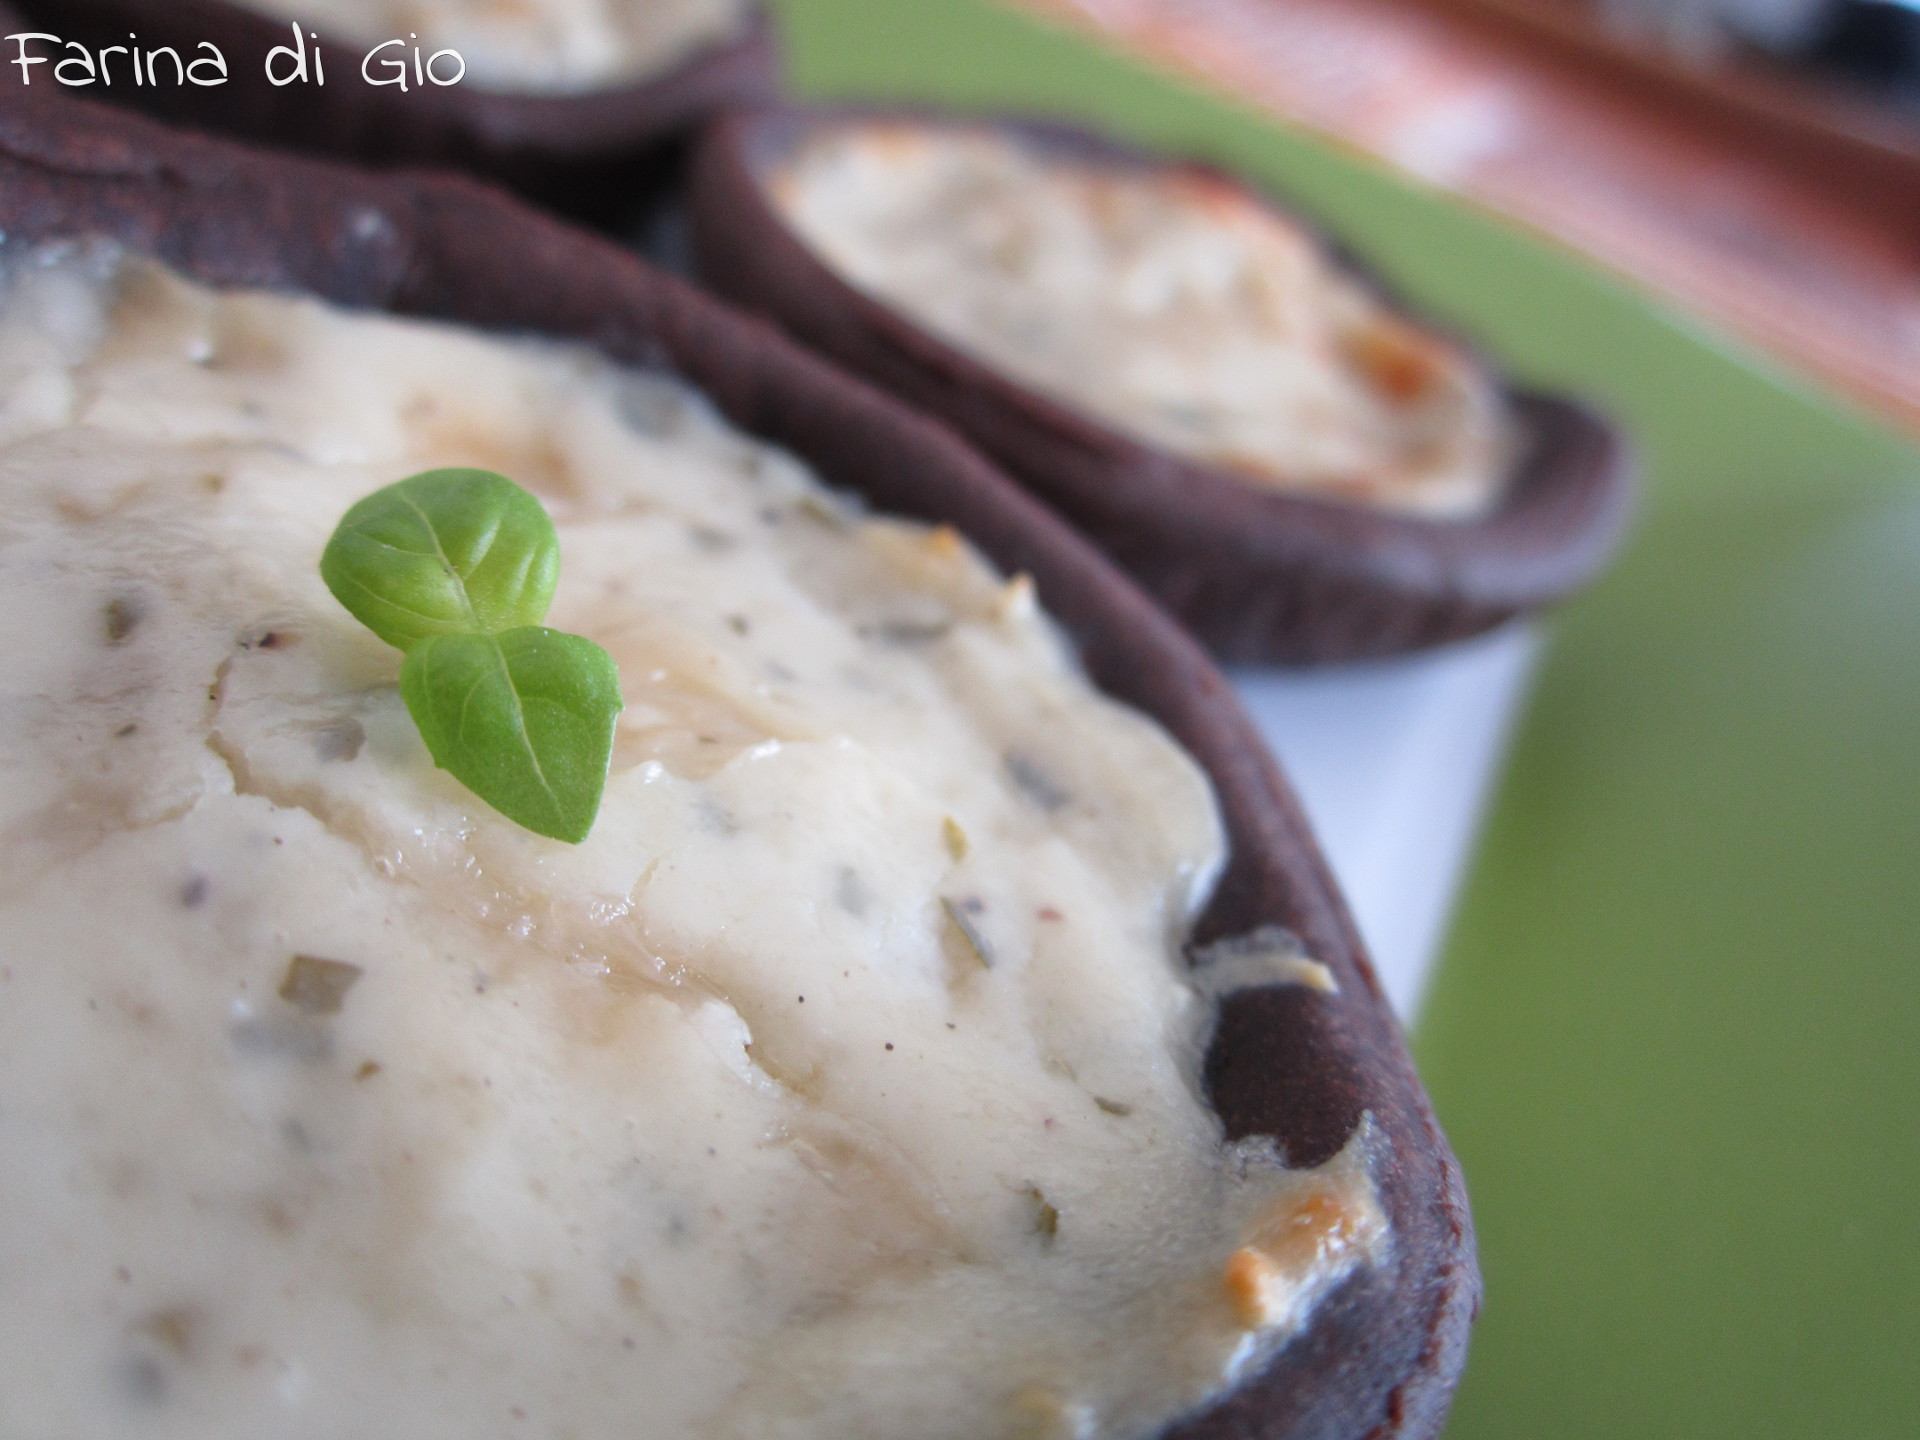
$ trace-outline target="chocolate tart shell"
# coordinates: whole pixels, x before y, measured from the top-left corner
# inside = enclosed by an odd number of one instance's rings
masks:
[[[781,56],[774,25],[765,11],[756,11],[745,30],[658,75],[603,89],[558,94],[489,90],[468,80],[450,87],[379,87],[364,82],[359,67],[366,46],[322,34],[319,43],[327,59],[326,85],[295,83],[277,89],[266,80],[263,61],[273,48],[291,42],[291,25],[223,0],[11,0],[32,27],[97,48],[138,38],[144,49],[169,44],[190,60],[202,40],[220,47],[231,75],[220,87],[129,85],[123,57],[118,84],[86,88],[85,97],[127,105],[171,121],[253,142],[389,166],[442,166],[484,176],[583,220],[616,225],[645,207],[674,172],[695,127],[722,106],[772,99],[780,87]],[[32,88],[57,88],[48,67],[37,67]]]
[[[687,202],[697,274],[722,295],[774,319],[806,343],[945,421],[1088,535],[1186,623],[1220,659],[1238,662],[1310,663],[1398,653],[1472,635],[1565,596],[1601,571],[1624,529],[1632,484],[1625,448],[1615,431],[1592,411],[1561,397],[1508,389],[1522,443],[1501,502],[1486,518],[1462,521],[1433,520],[1275,490],[1129,437],[1086,412],[1046,397],[954,346],[839,276],[782,217],[764,184],[818,127],[875,121],[990,129],[1042,153],[1122,169],[1202,172],[1245,190],[1294,225],[1303,223],[1279,204],[1207,166],[1149,154],[1062,125],[1009,118],[968,118],[919,109],[807,109],[773,105],[725,114],[696,143]],[[1329,243],[1330,252],[1395,310],[1431,330],[1344,252]]]
[[[1028,572],[1102,688],[1156,717],[1209,771],[1221,801],[1231,849],[1226,873],[1195,934],[1196,944],[1282,924],[1336,975],[1337,994],[1292,985],[1245,990],[1226,998],[1204,1067],[1212,1099],[1229,1135],[1272,1134],[1296,1166],[1324,1161],[1371,1115],[1375,1183],[1393,1229],[1387,1256],[1341,1284],[1265,1370],[1166,1432],[1167,1440],[1423,1440],[1439,1431],[1480,1296],[1471,1224],[1458,1167],[1438,1127],[1348,913],[1288,786],[1221,675],[1187,634],[1080,536],[943,428],[811,355],[767,324],[731,310],[611,244],[458,177],[378,175],[179,133],[125,113],[55,96],[27,100],[17,93],[0,107],[0,223],[10,247],[63,237],[105,235],[209,283],[303,291],[343,305],[586,341],[620,362],[671,369],[708,394],[734,423],[800,455],[833,484],[857,491],[879,508],[956,525],[1008,572]]]

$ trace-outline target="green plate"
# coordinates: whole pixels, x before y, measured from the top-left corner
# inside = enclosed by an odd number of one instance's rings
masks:
[[[1422,1024],[1416,1051],[1470,1179],[1489,1293],[1449,1440],[1663,1437],[1915,1437],[1920,1426],[1920,454],[1892,433],[1540,240],[1334,147],[986,0],[779,0],[805,93],[905,97],[1055,111],[1232,164],[1288,192],[1430,308],[1479,336],[1518,374],[1597,398],[1639,440],[1648,482],[1641,529],[1613,575],[1563,613]]]

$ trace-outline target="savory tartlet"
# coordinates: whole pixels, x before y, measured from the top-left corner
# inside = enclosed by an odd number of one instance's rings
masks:
[[[752,0],[513,0],[315,0],[18,0],[17,7],[37,29],[95,50],[112,44],[148,52],[164,46],[191,62],[211,43],[227,59],[228,78],[216,87],[176,83],[176,62],[161,56],[149,84],[128,84],[127,60],[118,58],[119,84],[91,87],[86,94],[254,143],[282,146],[382,165],[438,165],[489,177],[583,219],[612,225],[644,211],[670,176],[692,130],[721,106],[769,99],[779,89],[780,53],[772,21]],[[295,28],[304,31],[308,80],[274,85],[262,64],[274,47],[293,45]],[[466,73],[455,84],[436,84],[425,75],[425,63],[440,49],[458,49]],[[434,69],[442,82],[458,73],[445,58]],[[65,52],[38,41],[36,52],[58,60]],[[280,74],[293,75],[293,59],[281,59]],[[311,83],[322,64],[326,83]],[[44,68],[36,84],[53,85]]]
[[[416,47],[429,57],[444,48],[458,56],[462,78],[490,91],[554,96],[610,89],[657,79],[698,54],[736,40],[748,30],[754,11],[752,0],[230,0],[239,8],[310,27],[377,57],[407,55]],[[436,81],[454,73],[452,58],[437,66]],[[385,78],[394,71],[376,57],[373,72]]]
[[[1509,390],[1469,348],[1414,318],[1308,228],[1244,185],[1208,167],[1155,157],[1054,125],[897,112],[766,109],[729,115],[702,135],[690,195],[695,261],[704,280],[953,425],[1105,547],[1227,659],[1321,660],[1390,652],[1469,634],[1566,593],[1603,563],[1623,520],[1626,471],[1611,431],[1576,405]]]
[[[613,247],[459,181],[386,179],[183,136],[91,106],[31,100],[0,107],[7,534],[0,541],[15,691],[0,742],[8,772],[4,1143],[44,1158],[6,1191],[7,1329],[35,1346],[37,1382],[0,1400],[29,1428],[80,1431],[107,1407],[144,1407],[148,1429],[206,1437],[332,1400],[346,1422],[465,1434],[571,1421],[583,1437],[643,1423],[721,1433],[945,1435],[1430,1436],[1440,1424],[1479,1290],[1460,1180],[1336,891],[1269,756],[1204,655],[1094,551],[942,430]],[[393,703],[393,657],[332,608],[311,565],[340,506],[396,469],[474,462],[518,472],[556,515],[568,566],[554,614],[620,657],[629,707],[596,833],[577,849],[517,832],[432,769]],[[875,518],[819,481],[956,530]],[[1090,1185],[1066,1161],[1100,1152],[1120,1168]],[[965,1080],[980,1045],[1007,1065]]]

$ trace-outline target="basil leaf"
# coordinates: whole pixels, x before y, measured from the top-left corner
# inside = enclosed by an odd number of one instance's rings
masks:
[[[402,696],[435,762],[512,821],[543,835],[576,843],[586,837],[596,816],[610,762],[614,722],[623,705],[615,665],[608,653],[589,640],[539,626],[556,588],[559,565],[557,534],[537,499],[500,474],[476,469],[443,469],[421,473],[376,492],[350,508],[324,550],[320,569],[327,586],[344,607],[385,641],[407,652],[400,676]]]
[[[585,839],[596,816],[609,767],[615,718],[623,706],[615,664],[605,650],[583,637],[541,627],[522,627],[494,635],[439,634],[411,648],[399,676],[402,696],[435,762],[509,819],[540,834],[575,843]]]
[[[365,497],[347,512],[323,553],[320,570],[327,587],[350,612],[383,640],[404,650],[434,635],[497,631],[540,623],[551,601],[559,573],[559,546],[552,522],[533,496],[503,476],[479,469],[442,469],[421,473]]]

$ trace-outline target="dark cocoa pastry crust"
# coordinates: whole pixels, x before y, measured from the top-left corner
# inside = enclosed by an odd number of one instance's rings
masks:
[[[1129,437],[1085,412],[1050,399],[962,351],[837,275],[784,220],[762,183],[818,125],[895,120],[999,131],[1043,152],[1115,167],[1203,172],[1257,195],[1247,185],[1204,165],[1156,156],[1058,124],[1009,118],[969,118],[917,108],[803,109],[779,106],[733,112],[710,125],[695,145],[688,198],[696,271],[716,291],[773,318],[805,342],[949,423],[1102,546],[1225,660],[1308,663],[1397,653],[1468,636],[1564,596],[1599,573],[1623,531],[1631,486],[1625,450],[1615,431],[1592,412],[1561,397],[1509,391],[1524,442],[1503,501],[1485,519],[1442,522],[1270,489]],[[1331,244],[1344,266],[1405,314],[1380,281]],[[1274,201],[1256,196],[1294,224],[1303,223]]]
[[[733,311],[615,247],[460,178],[377,175],[182,134],[118,111],[54,96],[27,100],[16,93],[0,103],[0,224],[11,245],[92,233],[111,237],[210,283],[297,289],[349,306],[585,340],[619,361],[671,368],[708,394],[735,424],[796,452],[835,484],[859,491],[878,507],[956,525],[1008,572],[1028,572],[1103,689],[1155,716],[1209,771],[1219,794],[1231,848],[1227,872],[1196,933],[1196,944],[1281,924],[1337,976],[1338,994],[1285,986],[1245,991],[1226,1000],[1205,1073],[1229,1134],[1272,1134],[1297,1165],[1332,1154],[1367,1113],[1375,1126],[1374,1176],[1393,1229],[1389,1256],[1336,1291],[1264,1372],[1168,1431],[1169,1440],[1425,1440],[1439,1429],[1480,1294],[1469,1215],[1456,1163],[1441,1135],[1344,904],[1283,778],[1222,676],[1192,639],[1073,530],[938,425],[817,359],[764,323]]]
[[[291,40],[290,24],[222,0],[11,0],[35,28],[94,46],[126,43],[133,32],[145,48],[169,44],[190,60],[202,40],[220,47],[231,76],[224,86],[131,86],[123,66],[119,84],[87,88],[85,96],[131,106],[168,120],[258,143],[336,156],[384,166],[431,166],[462,170],[496,180],[573,216],[601,224],[619,223],[641,207],[674,171],[693,128],[721,106],[770,99],[780,90],[780,50],[772,20],[759,10],[742,34],[695,54],[666,73],[610,88],[561,95],[488,90],[468,80],[452,87],[376,87],[364,83],[359,68],[365,46],[321,34],[328,65],[325,86],[295,83],[277,89],[264,78],[268,51]],[[32,88],[55,87],[48,67],[39,67]]]

